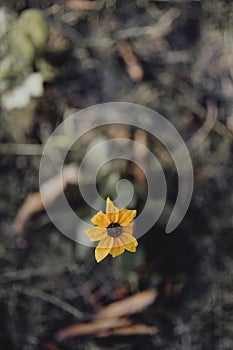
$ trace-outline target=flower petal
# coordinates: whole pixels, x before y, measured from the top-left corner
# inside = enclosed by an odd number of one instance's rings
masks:
[[[107,235],[106,237],[101,240],[95,250],[95,257],[97,261],[98,262],[99,262],[105,258],[110,252],[112,248],[114,239],[111,237]]]
[[[107,197],[106,204],[106,213],[110,213],[115,212],[120,210],[114,205],[114,204],[109,197]]]
[[[130,235],[126,233],[122,233],[119,238],[124,245],[125,249],[129,251],[134,252],[136,251],[136,248],[138,244],[137,240],[131,235]]]
[[[120,225],[121,226],[125,226],[133,220],[136,215],[136,210],[121,209],[119,212],[119,218],[118,222]]]
[[[126,233],[132,235],[133,233],[133,222],[132,222],[128,224],[122,228],[122,233]]]
[[[104,228],[96,227],[92,227],[88,229],[87,229],[84,231],[87,235],[90,240],[90,241],[94,242],[95,241],[99,241],[104,238],[107,234],[107,230]]]
[[[115,238],[114,241],[113,247],[110,252],[110,254],[114,257],[115,257],[122,254],[122,252],[123,254],[125,250],[124,245],[123,247],[121,240],[120,242],[118,238]]]
[[[118,208],[114,206],[114,204],[109,197],[108,197],[106,201],[106,214],[111,224],[112,223],[117,223],[119,218],[119,210]]]
[[[101,211],[99,211],[91,220],[94,225],[96,225],[101,228],[106,228],[110,223],[110,222],[106,214]]]
[[[136,252],[136,247],[138,246],[138,242],[136,240],[135,244],[134,242],[132,243],[128,243],[130,244],[125,245],[125,249],[131,252]]]

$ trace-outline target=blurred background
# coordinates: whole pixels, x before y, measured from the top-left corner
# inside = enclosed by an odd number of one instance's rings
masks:
[[[33,0],[2,0],[0,10],[0,90],[1,94],[0,135],[0,269],[0,340],[1,348],[8,349],[89,350],[106,349],[233,350],[233,286],[232,187],[233,77],[233,5],[231,1],[204,1],[104,0]],[[77,185],[77,168],[88,148],[102,140],[118,136],[141,142],[156,154],[166,175],[168,190],[167,202],[161,217],[154,227],[140,240],[136,254],[126,253],[114,259],[109,257],[99,264],[95,261],[93,248],[80,245],[63,236],[51,222],[44,210],[39,191],[39,167],[44,145],[55,128],[70,115],[92,105],[112,101],[131,102],[146,106],[160,113],[174,125],[186,143],[192,158],[195,178],[194,191],[190,207],[183,221],[173,234],[165,234],[167,218],[176,200],[178,183],[175,164],[162,144],[144,131],[129,127],[103,127],[86,134],[79,145],[74,145],[66,157],[67,173],[64,186],[67,199],[74,211],[87,221],[94,214],[83,200]],[[133,183],[135,192],[131,206],[140,212],[146,201],[147,187],[146,178],[137,166],[129,162],[116,161],[98,176],[97,185],[101,196],[116,196],[114,182],[125,177]],[[107,326],[93,321],[93,317],[117,300],[121,300],[116,309],[131,300],[132,308],[121,313],[113,311]],[[55,177],[47,185],[51,203],[59,199]],[[74,325],[72,337],[61,331]],[[156,293],[150,302],[147,290]],[[66,140],[58,140],[58,146],[63,147]],[[123,316],[128,320],[121,325]]]

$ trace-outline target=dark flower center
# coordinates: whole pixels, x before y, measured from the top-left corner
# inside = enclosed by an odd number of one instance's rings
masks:
[[[122,231],[122,227],[117,223],[111,223],[107,228],[108,235],[114,238],[116,238],[121,235]]]

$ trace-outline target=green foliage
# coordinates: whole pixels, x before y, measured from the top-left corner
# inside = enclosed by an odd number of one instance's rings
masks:
[[[12,54],[20,60],[23,60],[29,63],[32,63],[38,53],[42,51],[45,48],[47,39],[47,25],[46,20],[42,12],[34,9],[30,9],[23,12],[13,25],[11,30],[9,32],[9,46]]]

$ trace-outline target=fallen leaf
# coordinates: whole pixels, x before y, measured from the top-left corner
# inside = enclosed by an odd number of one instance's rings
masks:
[[[95,7],[95,3],[94,1],[86,0],[66,0],[66,2],[69,8],[73,10],[93,10]]]
[[[156,327],[143,324],[133,324],[131,320],[126,316],[128,315],[139,312],[146,308],[147,306],[151,305],[159,294],[158,290],[152,289],[153,290],[144,291],[132,296],[128,297],[123,300],[115,302],[105,307],[97,313],[92,321],[85,323],[74,324],[60,331],[55,335],[55,339],[59,341],[69,338],[77,336],[91,335],[97,337],[105,337],[115,335],[123,336],[136,335],[155,335],[158,331]]]
[[[132,324],[132,325],[125,327],[113,329],[108,331],[109,332],[104,332],[99,334],[98,337],[117,336],[122,336],[141,335],[154,335],[159,332],[157,328],[153,326],[149,326],[144,324]]]
[[[137,59],[137,58],[133,52],[130,43],[124,40],[120,40],[117,45],[117,49],[124,62],[126,66],[126,70],[131,79],[136,82],[142,80],[144,73],[141,65]]]
[[[131,325],[131,321],[129,319],[125,318],[113,318],[109,319],[97,320],[86,323],[75,324],[68,327],[58,332],[55,336],[56,339],[60,341],[71,337],[87,335],[98,335],[98,333],[102,333],[107,332],[113,329],[121,327],[126,327],[130,325]]]
[[[46,205],[51,205],[58,197],[61,193],[61,190],[65,190],[69,185],[76,185],[78,180],[77,173],[78,169],[76,165],[71,164],[64,167],[62,174],[62,188],[60,185],[60,176],[56,176],[50,179],[44,183],[40,188],[43,189],[44,197]],[[18,233],[23,233],[27,225],[32,218],[37,214],[38,214],[44,210],[44,206],[42,198],[40,192],[35,192],[37,193],[30,194],[19,209],[15,218],[12,224],[14,231]]]
[[[60,350],[60,348],[55,344],[51,342],[45,344],[45,348],[48,350]]]
[[[100,319],[107,318],[107,319],[115,317],[121,317],[127,315],[133,314],[141,311],[153,303],[159,294],[157,290],[153,289],[151,290],[145,291],[138,293],[123,300],[115,302],[105,307],[98,312],[95,317],[96,319]]]

